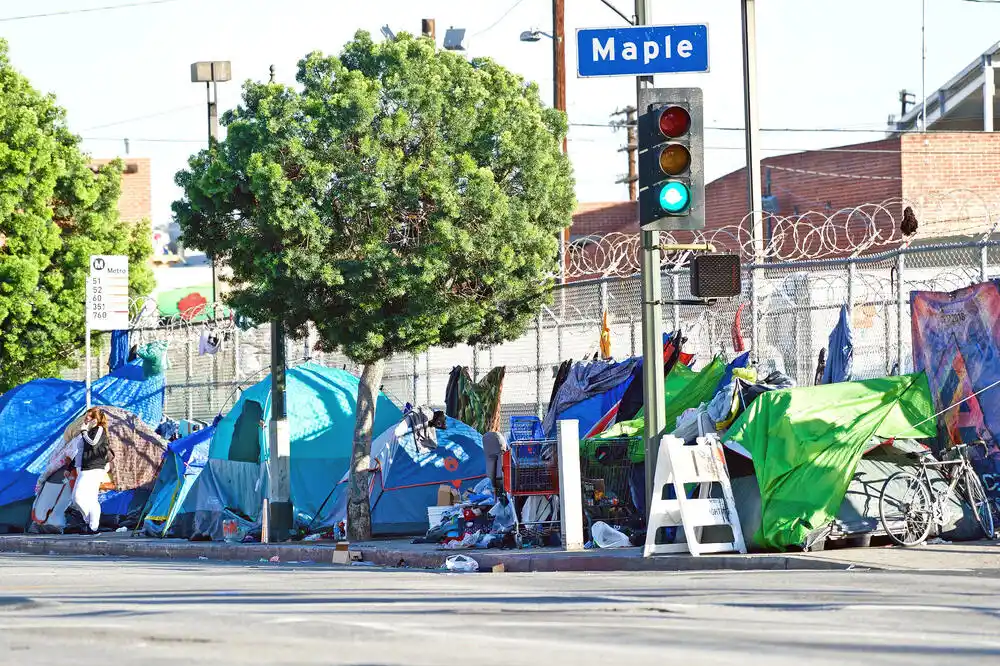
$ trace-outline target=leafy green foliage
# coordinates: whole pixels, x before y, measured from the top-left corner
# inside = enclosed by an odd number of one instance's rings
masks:
[[[570,163],[559,149],[567,128],[564,114],[543,106],[536,87],[488,59],[469,61],[405,34],[394,41],[375,43],[361,31],[338,58],[312,53],[299,62],[297,91],[278,84],[245,83],[242,104],[223,117],[228,137],[214,149],[197,154],[175,179],[187,195],[173,207],[187,246],[202,248],[232,268],[230,304],[257,321],[282,320],[295,333],[314,321],[325,349],[337,349],[365,365],[401,352],[417,353],[433,345],[498,342],[520,335],[547,297],[557,265],[557,233],[569,224],[575,203]]]
[[[152,271],[145,264],[152,251],[149,223],[130,225],[120,223],[117,207],[121,186],[121,163],[110,163],[94,173],[79,148],[79,139],[67,130],[65,114],[51,95],[42,95],[10,64],[6,42],[0,41],[0,240],[0,354],[0,393],[30,379],[56,375],[71,362],[72,353],[83,346],[85,285],[91,254],[127,254],[130,258],[130,288],[134,294],[147,294],[153,285]]]

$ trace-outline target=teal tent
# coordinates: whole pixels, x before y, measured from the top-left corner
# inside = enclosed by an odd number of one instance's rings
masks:
[[[359,379],[350,373],[309,362],[288,370],[286,387],[288,420],[291,444],[291,492],[297,526],[323,527],[333,506],[322,506],[348,467],[352,449]],[[221,523],[224,518],[237,518],[246,529],[259,523],[262,502],[269,485],[266,463],[269,457],[268,422],[271,418],[270,381],[270,377],[244,391],[232,409],[216,424],[204,469],[193,482],[172,520],[172,535],[186,537],[199,534],[222,538]],[[374,433],[381,433],[402,419],[402,411],[381,392],[377,400]]]

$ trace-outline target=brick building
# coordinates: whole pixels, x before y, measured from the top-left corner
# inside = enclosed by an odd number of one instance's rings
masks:
[[[128,222],[133,222],[143,219],[151,219],[152,214],[151,193],[151,169],[150,158],[123,158],[125,168],[122,176],[121,189],[121,196],[119,200],[119,210],[122,220]],[[91,168],[98,168],[112,161],[111,159],[92,159]]]
[[[918,242],[988,232],[1000,218],[1000,132],[993,132],[999,101],[995,96],[995,61],[1000,67],[1000,43],[991,48],[927,100],[926,133],[917,131],[923,110],[919,104],[890,125],[887,139],[767,158],[762,163],[764,238],[771,243],[772,257],[799,258],[796,247],[827,256],[847,255],[888,249],[892,244],[885,241],[902,236],[898,229],[905,207],[912,207],[919,224]],[[702,233],[731,250],[748,241],[746,174],[741,168],[706,185],[706,230]],[[635,202],[583,203],[574,217],[572,237],[637,232]],[[674,233],[678,240],[690,240],[690,234]]]

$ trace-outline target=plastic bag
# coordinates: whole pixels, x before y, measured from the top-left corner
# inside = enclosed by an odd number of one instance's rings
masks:
[[[498,502],[490,509],[489,514],[494,518],[493,527],[493,531],[505,531],[513,527],[515,523],[515,517],[512,503],[508,501],[505,505]]]
[[[628,536],[603,522],[595,522],[591,528],[591,532],[594,542],[601,548],[620,548],[629,547],[632,545]]]
[[[455,555],[447,558],[445,562],[445,567],[448,571],[464,573],[479,572],[479,566],[477,561],[465,555]]]

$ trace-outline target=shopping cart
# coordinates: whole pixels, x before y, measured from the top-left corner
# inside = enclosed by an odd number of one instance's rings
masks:
[[[515,538],[519,547],[526,541],[543,543],[560,529],[558,496],[559,492],[559,473],[557,443],[553,440],[511,442],[503,457],[504,489],[514,503]],[[517,498],[527,498],[519,512]]]
[[[632,494],[638,488],[642,488],[637,475],[644,477],[643,466],[634,462],[644,456],[644,445],[642,439],[637,437],[586,440],[581,448],[581,476],[583,484],[583,500],[586,525],[589,532],[594,522],[602,521],[610,525],[638,530],[644,529],[645,518],[636,508],[636,501]]]

